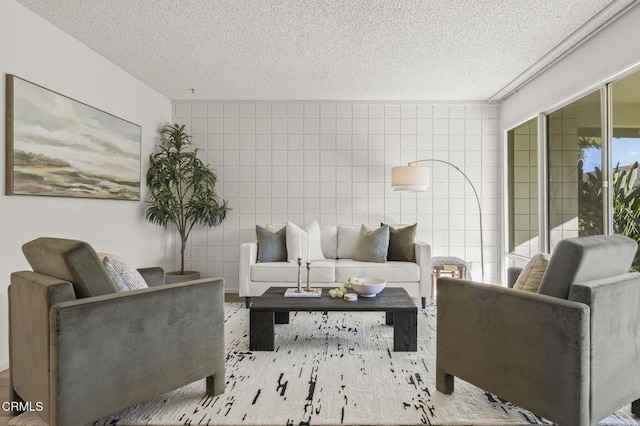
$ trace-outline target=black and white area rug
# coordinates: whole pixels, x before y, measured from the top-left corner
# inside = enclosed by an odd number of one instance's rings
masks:
[[[522,425],[551,423],[456,378],[453,395],[443,395],[435,390],[436,312],[433,306],[419,312],[418,352],[393,352],[393,328],[385,325],[384,313],[292,313],[290,325],[276,325],[275,352],[249,352],[248,347],[248,310],[240,304],[226,304],[227,385],[225,394],[214,398],[207,397],[203,380],[129,408],[99,421],[96,425],[419,425]],[[608,425],[637,425],[632,417],[620,412],[600,423]],[[12,420],[11,425],[42,424],[36,417],[23,415]]]

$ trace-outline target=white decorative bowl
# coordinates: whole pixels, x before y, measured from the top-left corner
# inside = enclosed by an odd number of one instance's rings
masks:
[[[375,278],[359,278],[362,282],[361,284],[357,284],[351,283],[350,288],[356,293],[362,297],[374,297],[383,290],[386,284],[386,281],[381,279]]]

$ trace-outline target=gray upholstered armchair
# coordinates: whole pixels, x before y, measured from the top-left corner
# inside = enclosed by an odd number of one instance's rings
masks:
[[[94,250],[85,242],[53,238],[40,238],[24,245],[22,249],[34,271],[13,272],[9,290],[10,343],[10,390],[12,400],[43,404],[44,410],[38,413],[50,425],[90,424],[99,418],[205,377],[207,394],[216,395],[224,392],[225,380],[224,318],[224,281],[207,279],[163,286],[164,274],[160,268],[149,268],[141,271],[151,288],[118,293]]]
[[[640,397],[640,273],[626,273],[639,246],[634,240],[618,235],[566,239],[561,241],[552,255],[538,293],[534,293],[449,278],[438,279],[436,388],[446,394],[454,392],[454,375],[561,425],[594,425],[600,420]],[[640,414],[640,404],[633,402],[631,410],[636,414]]]

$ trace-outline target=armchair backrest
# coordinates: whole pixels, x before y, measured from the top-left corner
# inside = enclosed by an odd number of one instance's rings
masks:
[[[87,243],[82,241],[58,238],[42,237],[24,244],[22,248],[24,254],[34,271],[43,274],[58,278],[72,283],[77,298],[81,298],[116,293],[117,290],[93,248]]]
[[[538,291],[541,294],[567,299],[572,285],[576,283],[591,281],[623,274],[627,272],[638,249],[638,243],[634,240],[622,235],[600,235],[595,236],[564,239],[557,245],[552,255]]]

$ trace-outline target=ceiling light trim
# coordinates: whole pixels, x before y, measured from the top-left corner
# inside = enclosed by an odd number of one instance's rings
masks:
[[[604,8],[597,14],[590,19],[582,26],[567,37],[528,68],[490,97],[488,98],[487,102],[494,103],[503,101],[549,69],[590,39],[640,3],[640,0],[635,0],[625,6],[620,7],[618,2],[614,1]]]

